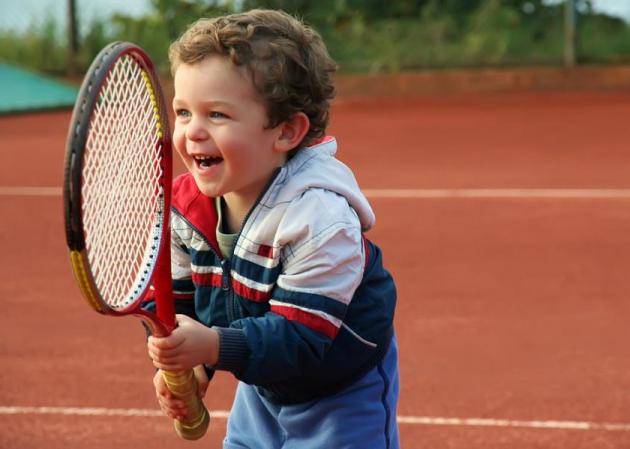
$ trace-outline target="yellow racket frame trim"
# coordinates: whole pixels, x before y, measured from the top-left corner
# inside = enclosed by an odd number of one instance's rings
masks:
[[[150,93],[150,98],[153,108],[154,113],[154,117],[158,131],[157,135],[159,139],[163,139],[163,132],[162,128],[161,119],[159,112],[158,102],[153,87],[151,80],[148,74],[142,69],[141,73],[147,89]]]
[[[94,292],[88,271],[86,270],[85,257],[82,251],[71,250],[70,253],[71,263],[74,275],[78,283],[83,296],[91,307],[98,312],[103,313],[105,312],[100,301]]]

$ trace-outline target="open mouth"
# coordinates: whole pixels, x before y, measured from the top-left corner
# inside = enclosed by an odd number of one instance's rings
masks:
[[[203,156],[195,156],[193,157],[197,166],[202,169],[205,169],[218,164],[222,162],[223,158],[219,157]]]

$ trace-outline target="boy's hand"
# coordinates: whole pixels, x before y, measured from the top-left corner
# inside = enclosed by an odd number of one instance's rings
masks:
[[[181,420],[187,415],[188,411],[186,408],[185,402],[174,397],[172,393],[168,389],[165,383],[161,370],[158,370],[154,376],[153,381],[156,392],[157,399],[161,409],[164,413],[172,419],[176,419]],[[209,382],[205,369],[201,365],[194,368],[194,372],[198,385],[198,396],[203,399],[207,390]]]
[[[199,365],[194,368],[194,373],[197,380],[198,388],[198,395],[201,400],[205,397],[209,384],[208,376],[203,366]]]
[[[214,365],[218,361],[219,343],[219,335],[215,330],[200,323],[185,315],[176,315],[178,326],[167,338],[148,337],[148,351],[155,367],[162,370],[171,371],[183,371],[203,364]]]
[[[172,419],[180,420],[186,416],[187,412],[184,401],[175,398],[166,386],[161,370],[158,370],[154,376],[153,381],[156,392],[157,399],[161,409],[164,413]]]

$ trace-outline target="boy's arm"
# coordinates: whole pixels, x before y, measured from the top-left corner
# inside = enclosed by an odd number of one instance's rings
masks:
[[[220,335],[219,363],[214,368],[232,371],[240,379],[251,384],[264,384],[298,376],[318,368],[341,327],[349,304],[362,278],[365,258],[361,230],[357,216],[348,206],[344,199],[330,192],[310,192],[290,205],[285,215],[285,225],[279,228],[280,238],[284,240],[283,269],[271,294],[270,312],[261,317],[238,320],[228,328],[216,328]],[[295,218],[304,216],[314,217],[310,222]]]

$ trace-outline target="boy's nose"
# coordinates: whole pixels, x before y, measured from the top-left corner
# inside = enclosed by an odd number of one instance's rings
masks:
[[[187,139],[194,141],[198,141],[205,140],[209,138],[209,134],[205,127],[201,124],[199,120],[191,120],[186,128],[186,135]]]

